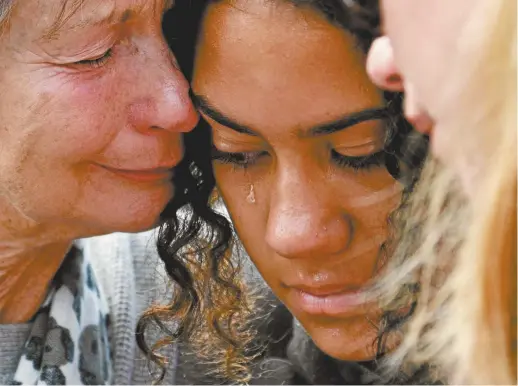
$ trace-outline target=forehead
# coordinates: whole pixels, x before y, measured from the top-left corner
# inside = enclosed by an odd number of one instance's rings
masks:
[[[105,23],[115,22],[117,18],[123,19],[130,12],[138,12],[147,7],[151,7],[162,10],[171,0],[44,0],[20,0],[16,5],[14,16],[16,21],[12,27],[23,30],[25,34],[35,38],[38,36],[45,40],[51,40],[61,33],[74,29]],[[33,15],[38,15],[37,19]]]
[[[311,125],[332,120],[351,112],[378,105],[380,101],[379,92],[369,80],[364,68],[364,55],[356,48],[355,39],[343,30],[332,25],[311,8],[297,8],[279,2],[241,1],[235,4],[220,2],[210,6],[203,23],[203,28],[198,48],[194,82],[194,91],[205,96],[218,109],[253,127],[273,125]]]

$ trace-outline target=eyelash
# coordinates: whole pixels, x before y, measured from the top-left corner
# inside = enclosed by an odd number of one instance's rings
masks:
[[[377,167],[384,166],[385,162],[385,151],[383,150],[377,152],[366,156],[352,157],[343,155],[331,149],[331,160],[338,166],[344,168],[350,168],[356,171],[360,170],[365,171]],[[213,152],[212,156],[213,160],[217,161],[224,164],[230,164],[237,168],[245,169],[255,164],[259,158],[269,154],[266,152],[248,152],[238,153],[222,152],[213,147]]]
[[[81,65],[89,66],[95,68],[99,68],[106,64],[106,63],[112,56],[113,52],[112,48],[110,48],[101,56],[97,58],[78,61],[76,64]]]
[[[234,153],[221,151],[213,147],[212,154],[212,159],[221,163],[226,164],[231,164],[235,167],[245,169],[253,165],[257,162],[259,158],[269,154],[266,152],[238,152]]]
[[[331,158],[337,166],[345,168],[350,168],[356,171],[367,171],[371,169],[376,167],[380,167],[385,165],[385,151],[383,149],[375,153],[364,156],[360,156],[356,157],[345,156],[339,153],[334,150],[331,151]]]

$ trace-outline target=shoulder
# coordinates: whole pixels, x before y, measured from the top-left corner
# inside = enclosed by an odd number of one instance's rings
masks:
[[[117,282],[125,283],[128,288],[125,292],[136,301],[137,312],[141,312],[160,295],[164,295],[164,290],[151,296],[151,292],[156,292],[160,286],[161,290],[169,286],[169,281],[162,262],[159,258],[156,243],[156,229],[144,232],[131,234],[127,233],[116,233],[78,240],[95,271],[109,293],[116,291],[114,287]]]
[[[149,231],[138,233],[113,233],[105,235],[82,239],[76,241],[94,260],[97,265],[103,265],[108,264],[115,259],[122,259],[130,257],[134,260],[139,259],[154,258],[154,260],[158,259],[158,255],[156,251],[156,245],[157,231],[154,229]]]
[[[147,365],[148,361],[136,346],[135,329],[140,316],[153,305],[159,303],[169,304],[172,294],[172,286],[163,265],[158,256],[156,244],[156,230],[133,234],[123,233],[115,233],[76,241],[84,250],[90,261],[103,290],[110,308],[112,320],[112,331],[114,331],[113,346],[116,364],[119,369],[119,384],[129,384],[131,378],[135,384],[145,384],[151,382]],[[162,331],[152,331],[148,334],[149,342],[154,342],[163,337]],[[171,367],[175,367],[176,347],[173,345],[167,349],[168,357],[173,358]],[[167,379],[171,384],[175,371],[171,369]],[[129,358],[129,362],[125,358]]]
[[[76,242],[84,247],[93,248],[97,250],[104,249],[110,249],[114,247],[122,247],[134,249],[139,249],[143,250],[150,247],[155,249],[155,241],[157,237],[157,229],[153,229],[148,231],[137,233],[114,233],[98,236],[77,240]]]

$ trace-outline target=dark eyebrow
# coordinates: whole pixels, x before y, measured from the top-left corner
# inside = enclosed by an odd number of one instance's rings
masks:
[[[215,108],[209,103],[205,97],[192,93],[192,97],[195,104],[198,109],[206,115],[218,123],[235,131],[239,133],[254,136],[259,136],[256,132],[245,125],[239,123],[226,116]]]
[[[386,107],[378,107],[376,108],[369,108],[359,111],[351,113],[340,119],[313,127],[309,131],[305,136],[319,136],[328,135],[366,121],[373,120],[381,120],[389,118],[394,114]]]
[[[337,120],[312,127],[309,131],[303,133],[302,137],[309,137],[329,135],[368,120],[382,120],[394,115],[388,107],[378,107],[376,108],[369,108],[356,112],[351,113]],[[192,96],[195,104],[200,111],[218,123],[239,133],[254,136],[260,135],[252,129],[231,119],[211,105],[205,97],[193,93]]]

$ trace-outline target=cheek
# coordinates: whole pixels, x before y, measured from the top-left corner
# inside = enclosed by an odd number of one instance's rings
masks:
[[[371,190],[360,192],[358,188],[358,194],[351,195],[344,199],[351,211],[360,213],[354,217],[358,217],[373,227],[382,223],[384,224],[388,213],[394,210],[400,202],[403,187],[396,181],[385,171],[372,174],[373,182],[376,186]]]
[[[268,262],[272,252],[265,242],[266,226],[268,220],[270,199],[269,194],[268,183],[254,184],[249,176],[243,170],[231,171],[231,166],[215,165],[214,168],[218,191],[222,198],[229,213],[240,240],[260,272],[268,279]]]
[[[34,83],[28,92],[28,87],[19,89],[9,102],[10,109],[0,108],[0,117],[4,120],[6,129],[1,135],[0,139],[7,149],[0,154],[0,162],[4,167],[4,171],[0,173],[0,178],[6,191],[16,192],[19,197],[12,199],[24,201],[24,197],[33,202],[37,196],[39,203],[57,201],[56,197],[68,196],[61,204],[64,211],[69,203],[77,199],[72,196],[81,195],[81,184],[88,184],[90,172],[87,166],[108,146],[124,122],[118,107],[121,103],[113,103],[113,99],[118,97],[109,79],[82,81],[57,75],[53,77],[45,77]],[[49,181],[53,181],[53,186],[41,192],[40,186],[49,186]],[[19,203],[30,211],[31,202],[25,203]],[[45,211],[52,212],[51,205],[45,204]],[[17,120],[20,115],[24,120]]]
[[[350,254],[371,256],[373,260],[364,261],[356,267],[371,272],[372,264],[377,255],[376,251],[386,240],[388,233],[388,218],[401,202],[402,185],[395,181],[385,169],[380,169],[375,171],[370,171],[362,177],[357,176],[348,178],[342,177],[340,182],[336,182],[339,187],[336,191],[336,199],[340,201],[343,211],[352,219],[354,226],[354,235],[351,246]],[[365,272],[361,275],[365,277]]]
[[[125,124],[123,105],[123,94],[113,86],[114,80],[101,77],[99,80],[84,80],[74,79],[59,85],[52,85],[57,92],[47,93],[48,102],[46,107],[50,112],[48,119],[42,123],[41,131],[45,134],[41,136],[39,148],[49,156],[80,161],[87,160],[101,152],[106,148]],[[38,118],[37,111],[35,115],[34,120]]]
[[[232,170],[232,166],[228,165],[222,165],[214,163],[214,172],[218,191],[223,199],[226,207],[239,234],[240,239],[246,244],[251,241],[255,245],[264,236],[264,232],[259,232],[260,229],[264,229],[265,220],[267,215],[267,200],[265,196],[252,181],[251,177],[247,175],[246,171],[238,170]]]
[[[386,211],[398,204],[402,189],[402,185],[393,178],[388,172],[385,167],[377,167],[369,171],[347,173],[347,175],[336,175],[334,178],[335,189],[340,195],[340,201],[344,203],[344,207],[352,210],[374,212]]]
[[[480,178],[484,171],[487,164],[486,160],[491,156],[490,152],[486,153],[479,151],[485,147],[475,141],[466,140],[466,135],[463,139],[461,134],[451,128],[451,125],[445,126],[438,122],[431,138],[431,150],[435,157],[441,161],[442,165],[453,172],[455,176],[459,179],[466,194],[470,196],[477,191],[476,187],[480,184]],[[462,142],[463,146],[462,152],[456,145]],[[491,149],[491,146],[487,146],[488,140],[485,145],[487,149]]]

